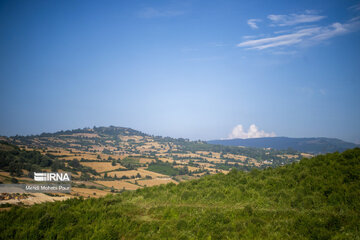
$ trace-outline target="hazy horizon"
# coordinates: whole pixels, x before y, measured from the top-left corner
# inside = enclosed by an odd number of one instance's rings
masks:
[[[336,138],[360,144],[360,1],[328,1],[318,0],[297,2],[281,1],[272,2],[262,1],[109,1],[105,4],[99,1],[64,1],[60,3],[44,1],[0,1],[0,108],[0,135],[8,136],[37,134],[97,126],[114,126],[127,127],[154,135],[206,140],[237,137],[246,138],[275,136],[298,137],[323,137]]]
[[[138,129],[134,129],[130,127],[126,126],[118,126],[110,125],[108,126],[95,126],[89,127],[89,126],[81,128],[71,129],[62,129],[50,132],[32,133],[24,135],[20,134],[10,135],[0,135],[1,136],[9,137],[20,136],[33,136],[40,135],[43,133],[54,133],[64,131],[90,128],[90,129],[102,127],[119,127],[128,128],[139,131],[148,135],[153,136],[169,137],[174,138],[181,138],[188,139],[192,141],[196,141],[199,140],[204,141],[219,140],[223,140],[244,139],[265,138],[271,137],[286,138],[328,138],[326,137],[319,136],[315,137],[298,137],[280,136],[274,135],[276,136],[269,136],[249,137],[233,136],[232,138],[230,133],[228,137],[215,139],[205,139],[195,138],[193,139],[184,137],[180,137],[165,135],[160,135],[142,131],[143,130]],[[360,143],[358,143],[344,140],[345,139],[336,138],[344,141],[347,142],[358,144]]]

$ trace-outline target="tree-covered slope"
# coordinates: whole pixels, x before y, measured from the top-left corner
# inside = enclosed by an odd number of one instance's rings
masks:
[[[337,151],[341,152],[351,148],[359,147],[356,144],[348,142],[343,141],[339,139],[331,138],[299,138],[277,137],[268,137],[264,138],[237,139],[216,140],[212,140],[207,143],[214,144],[219,144],[227,146],[239,146],[250,147],[267,148],[271,148],[281,150],[285,150],[290,148],[297,151],[315,154],[319,154],[329,153]]]
[[[248,173],[234,170],[226,175],[220,174],[178,184],[168,184],[110,196],[99,199],[73,199],[62,202],[40,204],[29,208],[13,207],[9,212],[0,212],[0,239],[7,239],[121,239],[360,239],[360,148],[339,153],[323,155],[274,169],[254,170]]]

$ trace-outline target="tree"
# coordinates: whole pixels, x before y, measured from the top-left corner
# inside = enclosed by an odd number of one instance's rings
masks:
[[[76,159],[74,159],[68,163],[69,165],[70,166],[76,169],[80,168],[81,166],[80,162],[75,158]]]
[[[18,183],[18,180],[15,178],[11,178],[11,182],[14,183]]]
[[[51,166],[51,171],[53,172],[57,172],[60,167],[60,165],[59,161],[54,161]]]

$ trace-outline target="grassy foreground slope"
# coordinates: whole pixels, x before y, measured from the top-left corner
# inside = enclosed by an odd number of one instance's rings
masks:
[[[254,170],[248,173],[234,170],[226,175],[220,174],[178,184],[171,184],[142,189],[132,192],[127,192],[98,199],[71,199],[63,202],[47,203],[33,206],[29,208],[13,207],[9,212],[0,212],[0,239],[7,239],[163,239],[360,239],[360,148],[338,153],[323,155],[274,169]]]

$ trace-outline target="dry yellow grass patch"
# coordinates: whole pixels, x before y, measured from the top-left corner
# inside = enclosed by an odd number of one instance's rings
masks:
[[[0,202],[4,203],[17,204],[22,203],[25,205],[29,205],[38,204],[44,202],[50,202],[68,200],[66,199],[72,198],[72,196],[64,194],[59,193],[57,194],[62,196],[58,197],[54,197],[47,195],[43,193],[32,193],[30,194],[32,195],[25,199],[17,199],[3,200]]]
[[[172,182],[176,184],[177,184],[177,182],[170,178],[156,178],[158,179],[141,180],[137,180],[138,184],[140,184],[142,186],[146,186],[148,187],[158,185],[164,184],[168,184],[168,183]]]
[[[161,149],[161,145],[156,142],[148,142],[150,143],[145,143],[145,145],[137,147],[138,150],[143,151],[155,151],[155,150],[157,151]]]
[[[158,159],[161,160],[159,161],[172,163],[174,162],[174,160],[169,158],[163,157],[162,157]]]
[[[200,168],[191,166],[188,166],[188,170],[191,171],[195,171],[200,170]]]
[[[232,158],[237,160],[244,161],[247,159],[256,161],[255,159],[247,157],[242,155],[227,154],[223,156],[227,158]]]
[[[228,162],[228,164],[235,165],[236,164],[241,165],[245,165],[241,162]]]
[[[146,170],[143,168],[138,168],[138,170],[143,178],[144,177],[147,175],[151,176],[152,178],[163,177],[167,177],[167,175],[165,175],[153,172]]]
[[[121,140],[127,142],[129,140],[134,140],[135,142],[139,142],[139,141],[144,139],[144,137],[140,136],[126,136],[118,135]]]
[[[215,158],[203,157],[208,161],[218,163],[224,162],[224,160],[219,159]]]
[[[311,154],[305,153],[301,153],[301,156],[306,158],[310,158],[314,156]]]
[[[108,162],[81,162],[81,165],[93,168],[94,169],[98,172],[110,171],[115,170],[120,168],[124,169],[124,167],[118,164],[117,164],[114,166],[112,166],[112,163]]]
[[[81,160],[79,159],[83,158],[87,160],[100,160],[96,157],[99,155],[101,159],[106,159],[106,161],[109,157],[110,156],[115,159],[119,159],[120,157],[121,156],[116,156],[104,154],[97,154],[89,153],[83,152],[85,153],[76,153],[58,154],[53,154],[56,155],[69,155],[66,157],[61,157],[58,159],[67,160],[71,160],[76,159]]]
[[[205,167],[203,168],[210,171],[210,173],[217,171],[215,170],[217,169],[209,167]]]
[[[86,154],[81,154],[80,159],[83,158],[89,160],[99,160],[97,158],[97,154],[93,154],[85,153]]]
[[[194,175],[199,177],[205,175],[206,173],[207,172],[204,172],[195,174]]]
[[[139,161],[139,163],[143,164],[147,163],[151,163],[151,162],[155,161],[155,159],[145,158],[140,158]]]
[[[217,152],[212,152],[212,157],[215,158],[220,158],[220,156],[221,154]]]
[[[13,176],[11,176],[9,172],[7,172],[1,171],[0,174],[1,179],[4,180],[11,178],[13,178]],[[25,170],[23,170],[24,176],[22,177],[14,177],[20,181],[25,181],[34,180],[31,178],[26,177],[26,175],[25,171],[28,172]]]
[[[110,187],[114,187],[115,189],[119,189],[119,190],[123,189],[130,190],[135,190],[142,187],[129,183],[123,180],[117,180],[115,181],[97,181],[95,182],[105,186]]]
[[[101,190],[97,189],[93,189],[81,188],[72,187],[71,190],[71,194],[76,195],[78,195],[86,197],[99,197],[104,196],[110,193],[109,191]],[[95,195],[93,194],[96,193]]]
[[[227,170],[223,170],[219,169],[218,171],[223,173],[226,174],[230,172]]]

